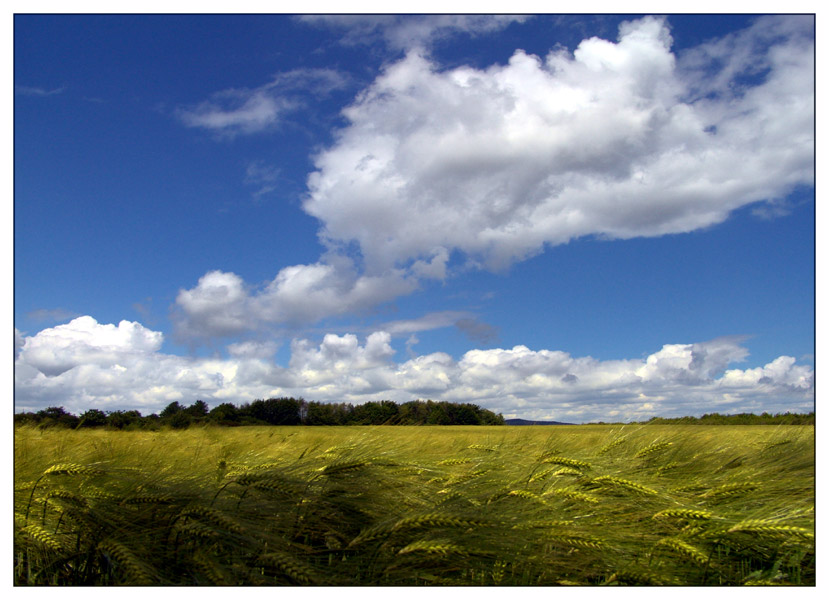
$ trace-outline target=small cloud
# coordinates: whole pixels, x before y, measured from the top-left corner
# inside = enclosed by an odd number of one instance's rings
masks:
[[[42,97],[60,94],[64,92],[66,88],[62,87],[50,90],[38,87],[25,86],[21,85],[15,85],[15,95],[38,96]]]
[[[300,94],[312,94],[316,97],[324,96],[347,85],[347,79],[336,71],[329,69],[297,69],[275,75],[271,81],[257,88],[229,89],[214,93],[209,99],[190,107],[180,107],[175,113],[186,126],[207,129],[226,137],[263,132],[279,124],[285,114],[303,106],[306,100],[300,98]]]
[[[399,335],[449,327],[456,324],[460,318],[468,320],[469,313],[462,311],[440,311],[427,314],[419,318],[393,321],[383,324],[379,328],[394,335]]]
[[[763,220],[772,220],[781,217],[787,216],[792,213],[790,208],[784,201],[770,201],[759,205],[752,209],[751,213],[755,216]]]
[[[241,133],[249,134],[262,131],[276,124],[280,115],[289,108],[289,104],[280,98],[271,96],[262,90],[227,90],[213,95],[211,99],[203,102],[191,108],[178,110],[178,116],[186,126],[208,129],[231,136]]]
[[[278,168],[266,165],[261,161],[255,161],[247,165],[244,183],[258,188],[252,195],[257,200],[262,196],[267,194],[277,189],[275,182],[279,179],[280,171]]]
[[[493,326],[473,318],[463,318],[455,322],[455,326],[462,332],[472,341],[479,343],[485,344],[493,342],[498,339],[498,330]]]
[[[303,22],[313,25],[322,25],[340,29],[344,31],[341,43],[345,45],[370,45],[382,40],[389,47],[396,50],[404,50],[428,47],[436,41],[460,34],[475,36],[502,30],[514,22],[523,22],[531,17],[521,15],[444,15],[307,15],[298,18]]]

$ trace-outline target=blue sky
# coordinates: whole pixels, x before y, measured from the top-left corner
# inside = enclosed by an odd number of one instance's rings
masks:
[[[499,15],[323,16],[253,15],[16,15],[14,21],[14,259],[15,410],[46,408],[159,411],[171,401],[242,402],[286,394],[321,401],[441,399],[475,403],[513,417],[579,422],[718,413],[813,410],[815,341],[814,18],[807,16],[721,15]]]

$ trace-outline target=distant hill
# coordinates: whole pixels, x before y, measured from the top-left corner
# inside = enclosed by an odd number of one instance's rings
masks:
[[[559,422],[553,421],[536,421],[520,419],[505,419],[505,424],[508,425],[573,425],[570,423]]]

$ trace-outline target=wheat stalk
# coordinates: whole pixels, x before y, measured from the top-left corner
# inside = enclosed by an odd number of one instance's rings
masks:
[[[471,463],[473,459],[466,457],[461,457],[459,458],[449,458],[442,460],[437,463],[439,465],[454,465]]]
[[[466,529],[483,526],[484,522],[475,520],[458,518],[435,513],[422,515],[401,519],[393,524],[390,531],[394,532],[404,530],[430,528],[462,528]]]
[[[528,481],[528,483],[532,483],[536,481],[541,480],[545,478],[556,470],[555,468],[549,468],[542,471],[533,474]]]
[[[681,465],[677,462],[671,462],[657,468],[656,473],[657,476],[662,476],[666,472],[674,469]]]
[[[464,555],[468,554],[464,549],[457,545],[447,541],[441,540],[419,540],[409,544],[397,552],[400,556],[414,552],[421,552],[429,554],[435,554],[446,555],[451,554]]]
[[[365,460],[355,460],[353,461],[348,461],[336,463],[322,467],[316,470],[321,474],[328,476],[345,473],[352,472],[363,469],[372,463]]]
[[[559,477],[560,476],[570,475],[574,476],[579,477],[583,476],[583,474],[580,470],[569,467],[561,467],[553,473],[553,476]]]
[[[691,509],[665,509],[653,515],[652,519],[673,518],[691,520],[708,520],[714,518],[713,514],[707,511]]]
[[[88,503],[85,498],[67,490],[58,489],[56,490],[50,490],[43,499],[47,502],[52,499],[57,499],[69,502],[77,506],[83,507],[87,507]]]
[[[38,479],[34,482],[25,514],[25,519],[28,520],[28,516],[35,492],[40,481],[43,477],[59,475],[79,475],[94,476],[104,474],[102,470],[97,468],[73,463],[60,463],[52,466],[45,470]]]
[[[175,502],[174,498],[168,494],[140,494],[125,498],[119,502],[122,505],[149,504],[171,504]]]
[[[212,585],[221,586],[231,585],[235,582],[231,574],[228,573],[201,551],[197,550],[191,558],[200,571],[208,580]]]
[[[121,543],[111,539],[106,539],[98,544],[98,549],[106,555],[115,559],[116,564],[124,568],[125,572],[130,576],[130,581],[140,585],[149,585],[153,583],[154,579],[151,569],[147,565],[137,558],[133,552]]]
[[[728,529],[728,533],[740,532],[751,533],[770,536],[791,536],[812,541],[814,540],[814,533],[807,529],[802,527],[782,525],[774,521],[757,519],[752,520],[745,520],[740,522]]]
[[[627,440],[627,435],[622,437],[618,438],[609,443],[604,446],[598,451],[597,455],[602,455],[615,448],[623,443]]]
[[[605,582],[605,584],[617,583],[623,585],[648,586],[657,586],[668,585],[668,583],[657,574],[643,570],[637,571],[621,570],[612,574]]]
[[[559,534],[547,534],[543,538],[552,543],[563,545],[570,547],[594,549],[601,549],[604,545],[604,541],[598,538],[585,536],[578,536]]]
[[[488,452],[495,452],[499,449],[496,447],[488,446],[480,444],[473,444],[466,447],[469,449],[480,450]]]
[[[554,456],[546,458],[542,461],[543,463],[556,464],[581,470],[590,469],[591,467],[590,463],[584,461],[563,457]]]
[[[176,518],[186,518],[203,520],[229,532],[240,534],[245,530],[237,523],[218,510],[211,508],[198,505],[194,505],[183,509]]]
[[[286,552],[272,551],[261,555],[257,558],[257,563],[274,567],[289,577],[296,582],[302,584],[316,584],[318,576],[312,569]]]
[[[609,484],[638,492],[649,495],[658,495],[657,491],[645,486],[629,480],[612,476],[602,476],[591,479],[591,483]]]
[[[522,490],[512,490],[507,493],[507,496],[513,496],[522,498],[537,502],[541,504],[546,504],[545,500],[537,494],[528,490]]]
[[[655,546],[664,546],[680,554],[689,558],[700,565],[705,565],[708,561],[708,556],[698,548],[680,539],[673,537],[665,537],[656,542]]]
[[[103,474],[105,472],[99,468],[72,463],[55,464],[43,472],[43,475],[77,475],[94,476]]]
[[[639,451],[633,458],[644,458],[650,456],[654,454],[662,451],[668,448],[674,444],[668,441],[658,442],[653,443]]]
[[[717,500],[730,497],[759,489],[761,485],[755,482],[739,482],[741,483],[726,484],[711,490],[703,494],[702,497],[708,499]]]
[[[23,533],[43,546],[54,551],[60,551],[62,548],[61,544],[55,536],[45,529],[36,524],[31,524],[21,529]]]
[[[545,492],[542,496],[552,495],[563,496],[568,499],[591,503],[599,503],[599,498],[584,493],[577,490],[569,489],[555,489]]]

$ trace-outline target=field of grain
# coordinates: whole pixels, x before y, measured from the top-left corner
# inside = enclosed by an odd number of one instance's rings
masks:
[[[273,427],[205,428],[157,432],[15,428],[14,580],[17,585],[735,585],[815,585],[814,522],[814,426],[772,426],[585,425],[536,427]]]

